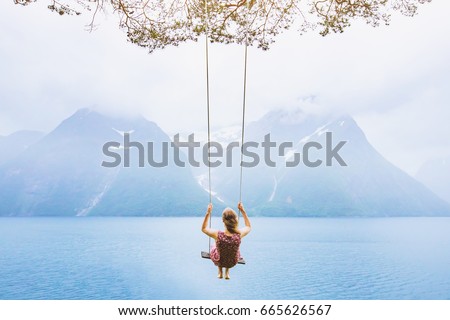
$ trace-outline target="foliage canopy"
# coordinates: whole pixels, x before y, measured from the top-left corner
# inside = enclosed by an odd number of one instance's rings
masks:
[[[264,50],[268,49],[280,32],[295,26],[300,33],[318,28],[321,35],[325,36],[330,33],[340,33],[350,26],[353,20],[361,19],[371,25],[389,24],[392,11],[398,11],[407,16],[414,16],[417,12],[418,6],[432,0],[39,0],[48,2],[48,8],[61,15],[79,15],[84,12],[88,12],[93,16],[88,28],[94,29],[96,13],[110,9],[119,16],[121,28],[126,31],[129,41],[142,47],[147,47],[149,52],[188,41],[195,41],[206,32],[212,42],[255,45]],[[14,0],[16,4],[27,5],[38,0]]]

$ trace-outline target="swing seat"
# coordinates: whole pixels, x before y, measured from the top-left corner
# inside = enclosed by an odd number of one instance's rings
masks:
[[[205,259],[210,259],[210,254],[211,253],[202,251],[201,253],[201,257]],[[242,264],[245,265],[246,263],[246,262],[242,257],[238,260],[238,264]]]

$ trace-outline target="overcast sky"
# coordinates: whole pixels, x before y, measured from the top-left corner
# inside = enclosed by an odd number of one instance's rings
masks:
[[[254,48],[249,49],[248,98],[248,121],[256,120],[271,109],[303,107],[310,112],[325,111],[346,112],[354,117],[374,147],[390,161],[413,176],[422,163],[431,158],[450,156],[450,18],[450,2],[445,0],[433,0],[431,4],[421,5],[418,16],[409,19],[395,14],[389,27],[372,28],[362,23],[355,24],[343,34],[322,37],[313,32],[301,36],[293,31],[281,36],[267,53]],[[118,29],[115,18],[111,15],[101,19],[101,24],[95,32],[89,34],[83,26],[89,22],[89,16],[61,17],[49,11],[42,5],[35,4],[24,8],[9,1],[0,1],[0,135],[7,135],[20,129],[32,129],[48,132],[79,108],[92,107],[112,113],[140,113],[161,126],[167,133],[204,131],[206,127],[204,42],[186,44],[149,54],[144,50],[126,42],[125,34]],[[243,57],[243,46],[217,44],[211,47],[211,93],[213,129],[238,124],[241,118]]]

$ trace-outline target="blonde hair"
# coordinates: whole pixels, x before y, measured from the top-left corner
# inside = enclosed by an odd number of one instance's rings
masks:
[[[222,219],[225,225],[227,230],[231,233],[236,234],[240,233],[238,229],[238,218],[236,212],[232,209],[228,207],[229,208],[225,208],[222,215]]]

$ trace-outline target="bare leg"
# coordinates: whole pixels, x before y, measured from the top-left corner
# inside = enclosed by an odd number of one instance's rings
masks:
[[[229,268],[226,268],[225,271],[225,279],[228,280],[230,279],[229,272]]]
[[[220,279],[224,278],[223,277],[223,271],[221,267],[218,267],[218,276],[216,276]]]

